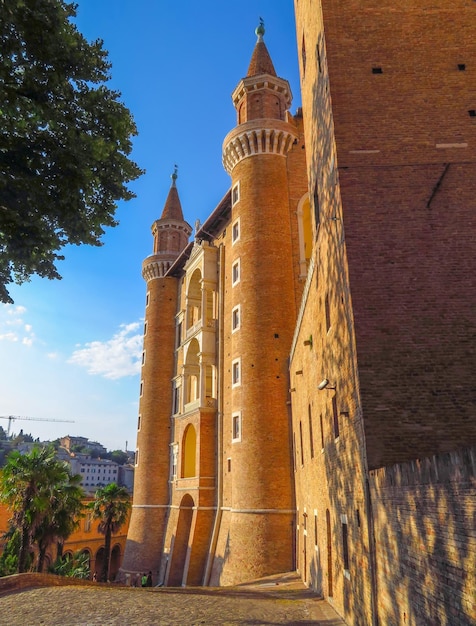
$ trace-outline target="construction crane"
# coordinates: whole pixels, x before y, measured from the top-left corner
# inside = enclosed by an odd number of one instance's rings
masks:
[[[74,423],[74,420],[53,419],[47,418],[39,418],[23,416],[16,416],[11,415],[7,416],[0,416],[0,419],[7,419],[8,421],[7,437],[11,436],[10,435],[11,423],[16,420],[43,421],[48,422],[65,422]]]

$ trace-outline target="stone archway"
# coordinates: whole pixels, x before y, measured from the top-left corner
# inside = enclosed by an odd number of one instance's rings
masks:
[[[119,570],[121,562],[121,547],[117,544],[112,548],[111,553],[110,564],[109,577],[110,581],[114,581]]]
[[[102,572],[105,559],[105,551],[104,547],[100,547],[96,553],[94,568],[94,570],[97,575],[99,581],[101,573]]]
[[[180,506],[178,521],[172,551],[170,568],[167,583],[168,586],[185,586],[186,582],[188,569],[187,558],[189,547],[190,534],[192,526],[194,507],[194,502],[192,497],[187,493],[182,499]]]

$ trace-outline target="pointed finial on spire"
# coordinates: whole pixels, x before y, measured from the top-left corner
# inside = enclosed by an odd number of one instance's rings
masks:
[[[258,38],[258,42],[262,41],[265,33],[264,22],[263,18],[259,17],[260,22],[259,26],[255,29],[255,34],[256,34]]]
[[[172,183],[172,187],[175,187],[176,185],[176,180],[178,176],[177,171],[178,173],[178,167],[175,163],[174,167],[174,171],[172,175],[171,174]]]

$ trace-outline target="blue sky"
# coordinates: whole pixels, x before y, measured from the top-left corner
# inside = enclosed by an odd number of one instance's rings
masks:
[[[68,247],[59,268],[62,281],[33,278],[29,283],[11,288],[14,305],[0,305],[0,416],[14,415],[57,420],[75,420],[71,423],[13,421],[12,432],[22,430],[42,439],[54,438],[68,434],[85,436],[101,442],[109,449],[135,448],[145,287],[141,274],[141,261],[152,252],[151,222],[160,217],[175,162],[179,168],[178,188],[185,219],[193,226],[197,218],[203,221],[228,189],[229,179],[221,164],[221,142],[237,122],[230,95],[247,70],[256,39],[254,30],[262,16],[266,29],[265,40],[278,75],[289,80],[294,97],[292,112],[300,105],[293,0],[78,0],[77,26],[88,40],[102,38],[112,64],[110,86],[122,93],[121,99],[133,114],[139,133],[134,142],[133,159],[147,172],[131,186],[137,198],[118,207],[119,226],[106,232],[103,247]],[[9,421],[2,419],[0,423],[5,429]]]

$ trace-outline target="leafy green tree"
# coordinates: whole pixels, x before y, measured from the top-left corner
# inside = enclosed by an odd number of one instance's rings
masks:
[[[12,302],[6,286],[13,282],[21,283],[34,274],[49,278],[61,278],[54,263],[64,257],[57,253],[67,244],[100,246],[105,227],[118,225],[114,217],[118,201],[135,197],[126,184],[139,177],[142,172],[128,157],[132,149],[131,137],[136,134],[136,127],[129,111],[119,100],[121,94],[108,88],[110,66],[101,39],[90,43],[79,32],[72,21],[76,15],[76,5],[63,0],[0,0],[0,301]]]
[[[43,572],[47,549],[54,541],[58,545],[57,554],[61,554],[64,542],[78,527],[84,506],[83,501],[85,494],[81,486],[81,476],[69,474],[66,480],[61,484],[52,487],[50,493],[49,504],[42,521],[38,526],[33,539],[38,547],[38,559],[37,572]]]
[[[93,510],[93,519],[100,519],[99,532],[105,535],[105,557],[102,571],[99,575],[100,582],[107,582],[109,578],[110,561],[111,551],[111,537],[113,532],[117,532],[123,525],[126,521],[131,507],[130,496],[126,488],[118,485],[115,483],[111,483],[106,486],[97,490],[95,494],[95,500],[88,505]]]
[[[90,575],[89,558],[88,554],[79,550],[71,556],[67,554],[63,557],[59,557],[53,565],[49,568],[49,572],[63,576],[84,579],[89,579]]]
[[[21,538],[21,535],[19,531],[10,526],[9,530],[2,537],[5,541],[4,549],[0,557],[0,577],[12,575],[18,571],[18,556]]]
[[[29,552],[40,527],[51,513],[51,507],[60,490],[69,484],[72,477],[68,465],[56,459],[54,449],[47,447],[34,447],[29,454],[22,455],[17,451],[13,451],[9,456],[0,476],[0,499],[8,505],[12,512],[11,526],[20,532],[20,542],[18,556],[18,573],[26,571]]]
[[[127,462],[128,458],[128,454],[125,452],[121,450],[114,450],[109,453],[108,456],[113,462],[115,462],[120,465],[124,465]]]

